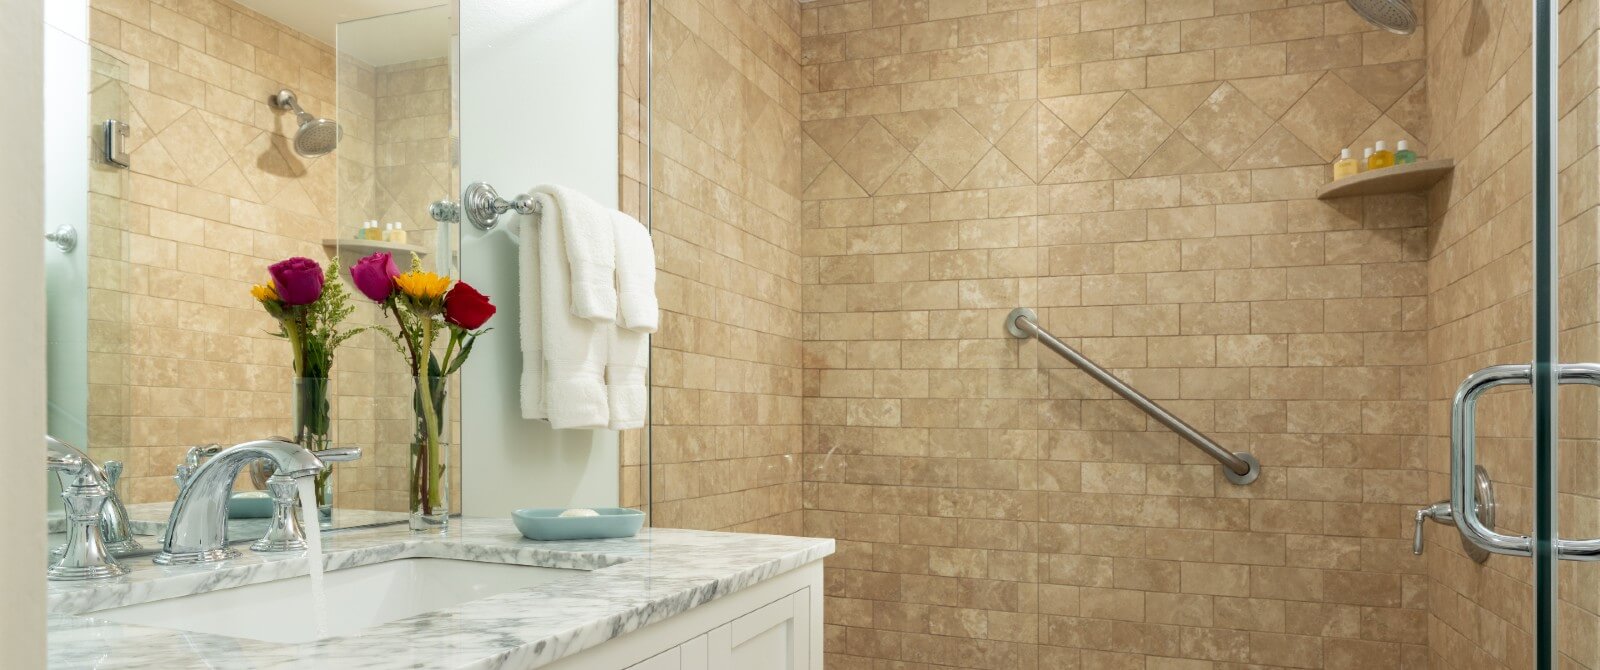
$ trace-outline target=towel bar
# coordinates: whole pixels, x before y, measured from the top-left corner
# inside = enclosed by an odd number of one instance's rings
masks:
[[[529,194],[519,194],[509,202],[501,197],[493,186],[485,182],[474,182],[468,186],[464,192],[463,202],[458,211],[452,211],[448,214],[464,214],[467,221],[481,230],[487,231],[492,229],[497,225],[499,216],[509,211],[514,211],[520,214],[537,214],[542,212],[542,205]],[[435,214],[436,220],[439,215]]]

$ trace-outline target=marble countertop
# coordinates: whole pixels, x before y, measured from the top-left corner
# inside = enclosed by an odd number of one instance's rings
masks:
[[[403,558],[444,558],[581,570],[550,582],[375,626],[351,635],[291,645],[160,628],[121,624],[93,618],[94,611],[307,574],[303,553],[277,555],[246,552],[242,557],[212,566],[156,566],[146,558],[129,559],[130,575],[101,583],[49,583],[48,592],[49,665],[61,668],[320,668],[348,670],[367,668],[466,669],[537,668],[832,554],[835,542],[827,539],[646,528],[634,539],[539,542],[524,539],[506,518],[467,518],[453,521],[449,536],[413,534],[403,525],[341,531],[324,536],[324,564],[329,571]]]

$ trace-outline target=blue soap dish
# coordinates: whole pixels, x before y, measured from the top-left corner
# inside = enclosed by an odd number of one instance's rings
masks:
[[[515,510],[512,515],[513,521],[523,536],[529,539],[543,541],[621,538],[634,536],[643,527],[644,513],[638,510],[623,508],[593,508],[599,516],[575,517],[559,517],[568,508],[526,508]]]
[[[252,491],[235,493],[228,499],[228,506],[229,518],[239,519],[252,518],[267,518],[272,516],[274,511],[274,501],[267,492]]]

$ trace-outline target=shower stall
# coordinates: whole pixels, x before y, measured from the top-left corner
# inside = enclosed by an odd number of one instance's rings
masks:
[[[837,537],[840,551],[827,561],[827,650],[829,668],[1493,668],[1600,667],[1600,574],[1588,562],[1600,524],[1593,362],[1600,360],[1597,282],[1594,9],[1576,4],[1372,1],[1284,3],[1099,0],[1075,3],[814,0],[711,9],[708,2],[653,2],[634,42],[649,49],[651,204],[665,310],[653,352],[654,397],[647,497],[653,524]],[[1377,141],[1406,141],[1419,162],[1332,185],[1330,163]]]

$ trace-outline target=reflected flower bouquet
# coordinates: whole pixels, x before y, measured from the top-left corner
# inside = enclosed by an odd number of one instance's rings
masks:
[[[310,258],[291,257],[268,267],[268,282],[251,287],[251,295],[279,324],[277,335],[289,341],[293,357],[293,369],[297,378],[294,412],[294,441],[310,451],[332,447],[329,383],[335,350],[341,345],[367,328],[341,330],[340,325],[355,309],[349,303],[349,294],[338,280],[338,259],[331,260],[326,269]],[[332,469],[325,469],[317,477],[318,506],[331,506],[326,485]]]

